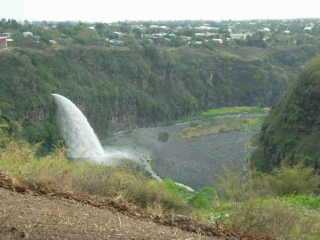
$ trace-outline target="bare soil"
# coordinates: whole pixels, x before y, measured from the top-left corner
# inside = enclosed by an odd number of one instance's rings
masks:
[[[226,230],[222,226],[205,224],[194,220],[186,216],[180,215],[153,215],[134,205],[120,199],[109,199],[91,195],[84,193],[62,192],[58,192],[40,185],[31,185],[20,180],[6,175],[0,172],[0,240],[15,239],[29,239],[34,240],[41,239],[81,239],[95,240],[104,239],[121,239],[140,240],[155,239],[173,239],[194,240],[198,239],[227,240],[272,240],[267,237],[243,235],[234,231]]]
[[[39,239],[90,239],[94,240],[103,239],[188,239],[219,239],[214,237],[205,236],[198,234],[184,231],[176,227],[164,226],[149,220],[143,220],[127,216],[121,213],[112,211],[108,209],[102,209],[71,200],[52,197],[41,196],[36,196],[32,194],[20,194],[6,189],[0,188],[0,239],[30,239],[34,240]]]

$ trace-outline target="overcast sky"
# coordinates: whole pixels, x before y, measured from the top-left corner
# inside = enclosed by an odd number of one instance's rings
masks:
[[[173,20],[194,19],[211,20],[234,19],[262,19],[313,18],[320,17],[320,0],[1,0],[0,13],[0,18],[13,18],[19,20],[56,20],[61,21],[68,20],[97,21],[108,22],[122,20]]]

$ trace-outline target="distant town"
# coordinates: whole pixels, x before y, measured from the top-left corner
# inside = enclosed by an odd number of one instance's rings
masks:
[[[103,23],[65,22],[28,22],[30,21],[19,22],[12,20],[2,19],[0,22],[0,49],[9,49],[15,47],[48,48],[56,48],[78,44],[92,46],[112,47],[116,48],[123,47],[137,46],[144,43],[151,43],[161,47],[176,47],[187,46],[193,48],[205,48],[212,49],[230,46],[243,46],[264,48],[273,47],[287,47],[305,44],[313,44],[319,42],[320,38],[320,19],[273,20],[229,21],[173,21],[151,22],[125,22]]]

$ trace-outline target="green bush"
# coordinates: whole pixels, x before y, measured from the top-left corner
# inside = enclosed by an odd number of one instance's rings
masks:
[[[127,189],[127,194],[130,194],[131,196],[127,198],[134,200],[133,201],[137,204],[144,208],[151,207],[155,207],[159,205],[165,210],[174,210],[178,212],[185,212],[188,208],[188,207],[185,201],[177,195],[167,190],[165,185],[161,182],[155,181],[148,181],[146,182],[141,182],[140,184],[136,184],[134,188]]]
[[[160,132],[158,135],[158,140],[162,142],[167,142],[169,138],[169,133],[167,132]]]
[[[276,170],[270,175],[265,175],[270,184],[272,190],[276,195],[280,196],[284,195],[301,194],[311,194],[316,192],[319,190],[320,176],[315,174],[314,169],[300,165],[297,165],[292,167],[284,166]]]
[[[312,209],[320,209],[320,196],[306,195],[296,195],[292,196],[288,196],[283,198],[285,201],[291,204],[293,204],[297,206],[304,207]]]
[[[288,166],[283,166],[269,174],[251,171],[252,172],[242,172],[237,169],[225,169],[221,175],[217,183],[217,189],[220,196],[225,199],[233,201],[241,201],[256,197],[275,196],[305,195],[318,193],[319,191],[320,176],[316,174],[312,168],[307,167],[300,165],[290,167]]]
[[[193,196],[194,196],[194,193],[187,190],[183,187],[176,184],[177,183],[170,179],[164,179],[163,181],[163,185],[164,183],[166,189],[170,192],[176,195],[181,197],[183,199],[187,201],[188,200]]]
[[[65,158],[65,150],[59,149],[50,155],[43,157],[37,157],[35,153],[38,147],[33,147],[29,144],[24,142],[11,141],[7,142],[5,148],[0,153],[0,170],[40,188],[48,190],[69,191],[77,191],[114,198],[123,198],[144,208],[148,208],[161,207],[164,211],[173,210],[179,212],[183,212],[188,208],[184,199],[174,192],[167,189],[166,183],[157,181],[147,177],[127,167],[111,167],[84,161],[71,161]]]
[[[243,106],[240,106],[236,107],[226,107],[211,109],[207,111],[202,113],[202,117],[209,118],[213,118],[219,116],[227,115],[240,114],[247,114],[251,113],[252,114],[257,113],[255,114],[261,113],[265,113],[269,110],[268,109],[257,107]]]
[[[216,186],[220,198],[231,201],[236,201],[236,202],[245,200],[249,198],[253,195],[254,195],[254,192],[252,188],[253,184],[251,176],[246,172],[239,171],[239,169],[225,168],[222,173],[219,177]]]
[[[194,195],[189,201],[190,204],[194,207],[200,209],[211,209],[215,200],[217,196],[215,189],[214,189],[211,187],[206,187],[204,188],[203,188]]]
[[[264,235],[269,236],[275,239],[292,240],[297,240],[306,239],[315,240],[320,238],[320,216],[318,212],[313,212],[293,207],[278,199],[260,200],[262,199],[255,199],[235,205],[233,212],[227,222],[230,228],[237,229],[244,233],[258,235]]]

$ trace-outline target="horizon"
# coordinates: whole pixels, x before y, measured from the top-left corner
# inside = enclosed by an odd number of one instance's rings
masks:
[[[10,19],[14,19],[18,21],[42,21],[63,22],[67,21],[76,22],[105,22],[103,23],[130,21],[227,21],[276,20],[314,19],[318,19],[319,15],[315,6],[317,5],[315,0],[308,0],[296,2],[269,0],[271,1],[259,3],[253,0],[246,0],[239,2],[230,0],[214,3],[209,0],[204,0],[184,2],[164,0],[160,2],[152,2],[145,0],[128,1],[124,0],[108,3],[97,0],[92,0],[89,2],[78,2],[74,0],[65,1],[61,0],[57,0],[53,2],[46,2],[38,0],[12,0],[3,5],[0,10],[0,18]],[[286,11],[290,7],[290,11]]]
[[[32,20],[26,19],[20,20],[13,18],[0,18],[0,19],[11,20],[17,21],[19,24],[23,24],[24,22],[35,23],[39,22],[58,23],[79,23],[90,24],[101,23],[105,24],[120,23],[124,23],[129,22],[127,23],[142,22],[140,23],[157,22],[159,23],[164,22],[183,22],[187,21],[194,22],[229,22],[227,21],[236,22],[262,21],[260,22],[268,21],[287,21],[308,20],[320,20],[320,17],[302,17],[300,18],[273,18],[267,19],[263,18],[259,19],[254,18],[250,19],[251,18],[245,19],[218,19],[220,20],[214,19],[176,19],[178,20],[172,19],[160,19],[154,20],[156,19],[128,20],[122,20],[108,21],[110,22],[104,21],[100,21],[78,20],[74,20],[70,19],[62,20],[52,20],[40,19]]]

